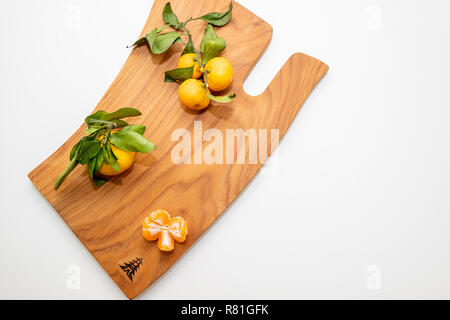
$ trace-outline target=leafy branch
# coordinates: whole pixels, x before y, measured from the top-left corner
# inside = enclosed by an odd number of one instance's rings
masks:
[[[223,12],[212,12],[196,18],[191,17],[184,22],[180,22],[177,16],[173,11],[169,1],[165,6],[162,13],[162,17],[165,24],[163,27],[153,29],[143,37],[135,42],[132,47],[148,44],[152,53],[159,54],[166,52],[174,43],[183,43],[185,47],[181,54],[194,53],[196,56],[194,60],[200,66],[200,70],[204,76],[204,82],[203,87],[208,97],[212,100],[223,103],[231,101],[236,95],[214,96],[208,92],[207,70],[204,69],[207,62],[216,57],[226,48],[226,43],[225,39],[218,37],[214,30],[213,26],[222,27],[231,21],[233,5],[231,1],[227,11]],[[178,68],[171,70],[165,72],[165,82],[176,82],[181,83],[193,77],[194,65],[186,68]],[[197,50],[194,44],[191,33],[187,25],[191,22],[197,20],[203,20],[207,23],[199,50]],[[161,33],[169,27],[175,30],[164,33]],[[187,41],[183,41],[183,37],[187,37]]]

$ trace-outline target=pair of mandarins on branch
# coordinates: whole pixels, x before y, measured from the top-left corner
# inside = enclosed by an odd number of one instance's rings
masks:
[[[192,79],[188,79],[181,83],[178,91],[181,102],[187,107],[194,110],[201,110],[209,106],[211,98],[210,91],[219,92],[228,88],[232,82],[233,78],[233,68],[229,60],[223,57],[216,57],[208,61],[204,67],[201,67],[197,61],[198,59],[196,53],[188,53],[181,56],[178,62],[178,68],[182,68],[193,67]]]

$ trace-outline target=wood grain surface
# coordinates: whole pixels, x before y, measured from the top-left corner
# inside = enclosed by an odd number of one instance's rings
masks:
[[[175,67],[183,47],[179,43],[163,55],[152,55],[147,45],[133,49],[127,61],[115,80],[95,109],[112,111],[122,107],[135,107],[144,114],[134,121],[147,126],[146,136],[158,146],[151,154],[138,154],[133,168],[98,188],[91,183],[85,166],[78,166],[56,192],[53,188],[53,182],[67,165],[70,149],[83,134],[84,124],[51,156],[29,173],[30,180],[61,216],[75,234],[125,294],[129,298],[134,298],[161,276],[201,235],[234,200],[259,170],[262,163],[248,164],[174,164],[170,154],[178,141],[171,141],[171,135],[175,129],[184,128],[193,133],[194,121],[202,120],[203,131],[214,127],[224,134],[227,129],[279,129],[280,139],[315,86],[328,70],[328,66],[315,58],[298,53],[291,56],[264,92],[258,96],[248,96],[242,88],[243,82],[268,45],[272,36],[272,27],[235,1],[232,21],[224,27],[215,28],[218,35],[226,39],[228,48],[221,54],[231,61],[235,72],[233,83],[228,92],[237,92],[237,98],[230,104],[213,103],[210,107],[202,112],[189,111],[178,102],[178,84],[163,82],[164,72]],[[143,218],[157,208],[165,209],[172,214],[184,217],[189,223],[189,235],[185,243],[176,243],[174,251],[165,254],[158,250],[156,243],[145,241],[141,231]],[[212,11],[227,11],[229,1],[194,0],[190,1],[172,0],[171,4],[181,21]],[[163,24],[161,13],[166,0],[156,0],[143,30],[142,35]],[[142,257],[142,262],[131,280],[119,265]],[[189,26],[198,47],[206,23],[194,20]]]

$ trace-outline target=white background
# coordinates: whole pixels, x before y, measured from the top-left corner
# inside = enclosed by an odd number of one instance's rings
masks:
[[[295,52],[303,52],[325,61],[331,69],[310,97],[288,131],[278,150],[279,160],[276,174],[259,174],[233,205],[176,264],[138,299],[211,298],[274,298],[450,298],[450,94],[448,77],[450,69],[450,4],[447,0],[419,1],[385,0],[326,0],[278,1],[240,0],[242,4],[272,25],[274,32],[271,44],[244,86],[250,94],[260,94],[289,56]],[[152,0],[115,1],[107,0],[2,0],[0,4],[0,103],[1,109],[0,144],[0,298],[125,299],[123,294],[25,176],[66,140],[92,110],[114,79],[129,54],[126,48],[140,32],[152,5]],[[71,265],[80,270],[80,289],[71,286]]]

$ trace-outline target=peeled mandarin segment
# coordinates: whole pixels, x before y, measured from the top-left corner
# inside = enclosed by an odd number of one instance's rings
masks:
[[[146,217],[143,222],[143,228],[147,228],[149,224],[153,222],[153,221],[150,217]]]
[[[162,251],[167,251],[165,252],[172,251],[174,248],[174,240],[167,229],[163,230],[162,229],[161,235],[159,238],[158,244],[158,248]]]
[[[162,226],[166,226],[169,223],[170,219],[169,213],[167,211],[159,209],[152,212],[150,216],[150,219],[159,224]]]
[[[168,225],[171,236],[178,242],[184,242],[186,239],[188,232],[188,228],[187,224],[183,218],[179,217],[175,217],[170,220],[169,225]]]
[[[149,224],[144,223],[143,228],[143,234],[144,238],[150,241],[158,240],[161,235],[161,226],[157,224],[154,222],[147,223]]]

